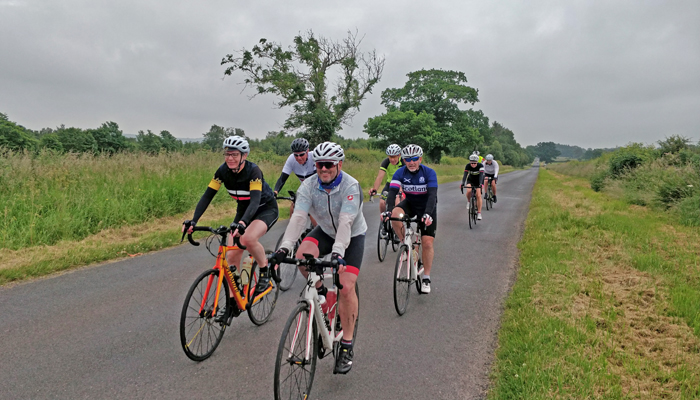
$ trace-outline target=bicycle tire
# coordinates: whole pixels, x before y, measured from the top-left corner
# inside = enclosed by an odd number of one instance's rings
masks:
[[[390,223],[389,226],[391,229],[391,234],[390,232],[391,238],[392,251],[397,252],[400,243],[399,240],[398,235],[394,232],[393,227],[392,228]]]
[[[318,333],[316,323],[312,323],[312,330],[310,340],[310,361],[304,360],[306,349],[310,313],[308,303],[300,302],[290,315],[285,325],[279,344],[275,363],[274,382],[274,395],[276,400],[287,399],[306,399],[310,394],[314,376],[318,353]]]
[[[409,256],[409,250],[406,245],[402,245],[399,250],[397,257],[393,278],[393,283],[394,303],[396,312],[401,316],[406,312],[408,304],[410,292],[410,286],[411,282],[410,277],[410,267],[408,262]]]
[[[472,213],[474,205],[473,206],[472,201],[470,198],[468,201],[468,212],[469,228],[472,229]]]
[[[478,214],[477,207],[478,207],[477,204],[478,204],[476,198],[473,198],[473,204],[471,216],[472,220],[473,226],[476,227],[477,221],[477,212]]]
[[[281,280],[278,285],[280,290],[287,291],[292,285],[298,273],[298,269],[295,264],[281,263],[278,267],[278,274]],[[275,247],[275,250],[278,250],[280,246],[285,233],[284,231],[280,236]],[[293,250],[291,255],[294,256],[295,255],[300,243],[300,240],[298,240]]]
[[[227,324],[213,321],[218,313],[226,313],[228,307],[236,306],[228,303],[229,289],[227,282],[222,280],[223,290],[220,291],[217,310],[213,310],[214,298],[216,294],[216,286],[218,282],[219,270],[212,269],[204,272],[195,280],[188,292],[181,312],[180,325],[180,336],[182,348],[189,359],[200,362],[210,357],[218,346],[226,330]],[[209,292],[204,300],[204,294],[211,278],[212,278]],[[205,300],[204,310],[200,313],[201,304]]]
[[[417,274],[415,284],[418,295],[419,294],[423,294],[421,287],[422,283],[422,280],[420,275],[420,271],[422,267],[422,245],[419,252],[418,253],[418,263],[417,270],[418,276]]]
[[[276,305],[279,293],[279,285],[276,284],[272,278],[269,283],[273,286],[272,291],[260,299],[256,302],[253,302],[254,299],[253,294],[259,278],[260,272],[257,262],[255,260],[251,268],[251,276],[249,290],[247,297],[249,299],[248,312],[249,318],[253,324],[259,326],[267,322]]]
[[[382,229],[384,223],[380,222],[378,230],[377,245],[378,258],[381,263],[385,260],[390,239],[389,235],[391,235],[387,232],[385,237],[382,236]]]
[[[487,196],[483,200],[485,204],[487,212],[490,208],[489,197],[488,191],[486,195]]]
[[[360,298],[359,292],[359,288],[357,282],[355,284],[355,290],[358,302],[358,310],[355,322],[353,334],[353,347],[356,343],[356,339],[358,330],[359,322]],[[335,306],[335,332],[337,333],[344,328],[342,328],[342,324],[340,318],[339,310],[339,306]],[[333,342],[333,353],[334,359],[337,359],[340,346],[340,342]]]

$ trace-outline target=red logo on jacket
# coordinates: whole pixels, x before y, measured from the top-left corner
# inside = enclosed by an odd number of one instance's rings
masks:
[[[347,199],[350,201],[354,200],[353,199],[353,197],[354,196],[351,195],[347,196]]]

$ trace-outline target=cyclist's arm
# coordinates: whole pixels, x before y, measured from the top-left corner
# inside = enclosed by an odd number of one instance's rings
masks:
[[[464,186],[468,175],[468,171],[467,170],[468,164],[465,168],[462,180],[461,186]]]
[[[434,215],[435,210],[437,202],[437,195],[438,185],[437,176],[434,170],[430,170],[427,181],[427,193],[428,197],[426,205],[425,213],[430,215]]]
[[[282,172],[274,187],[274,192],[279,193],[280,189],[281,190],[289,176],[289,174]]]
[[[499,165],[494,159],[493,162],[495,166],[495,168],[494,179],[498,177],[499,169]]]
[[[221,181],[219,177],[215,174],[214,178],[212,179],[204,193],[200,199],[196,207],[193,218],[194,223],[198,221],[206,210],[221,186]]]
[[[291,251],[294,247],[294,243],[298,240],[305,228],[310,208],[311,208],[311,196],[309,190],[310,185],[306,184],[302,184],[297,191],[294,211],[291,217],[282,240],[280,247]]]
[[[254,170],[251,173],[249,186],[250,198],[248,205],[240,220],[240,221],[244,222],[246,227],[249,226],[250,222],[254,216],[259,206],[262,193],[263,175],[259,167]],[[233,222],[239,222],[238,220]]]
[[[482,165],[479,170],[479,185],[482,186],[483,186],[485,175],[485,173],[483,165]]]
[[[390,183],[388,197],[386,201],[386,210],[390,212],[395,206],[395,199],[401,187],[401,177],[398,169],[394,174]]]
[[[332,252],[337,253],[344,258],[345,251],[351,242],[352,225],[354,221],[361,209],[362,199],[361,187],[358,183],[348,187],[342,194],[342,203],[338,221],[338,226],[334,243],[332,247]]]
[[[372,189],[376,191],[380,186],[386,174],[386,170],[381,168],[380,169],[376,179],[372,187]]]

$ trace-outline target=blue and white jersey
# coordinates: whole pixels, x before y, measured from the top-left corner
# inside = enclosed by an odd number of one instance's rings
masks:
[[[432,169],[426,166],[421,164],[416,172],[412,172],[405,166],[398,169],[394,174],[390,184],[390,188],[402,188],[407,200],[411,205],[415,205],[421,208],[425,207],[428,199],[428,188],[437,188],[438,184],[436,172]]]

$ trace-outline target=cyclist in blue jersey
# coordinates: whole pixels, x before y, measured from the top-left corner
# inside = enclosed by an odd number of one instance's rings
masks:
[[[423,251],[422,256],[424,271],[421,288],[422,293],[430,293],[431,289],[430,274],[433,262],[434,250],[434,241],[437,224],[437,193],[438,185],[436,172],[432,169],[421,164],[423,152],[421,146],[410,144],[402,149],[401,155],[405,165],[395,172],[390,183],[389,194],[387,200],[387,211],[382,215],[385,220],[390,216],[397,218],[402,214],[411,217],[417,215],[421,216],[418,226],[421,233],[421,239]],[[403,224],[397,221],[391,221],[394,230],[402,242],[404,237]],[[405,199],[395,206],[395,198],[401,188],[405,195]]]

